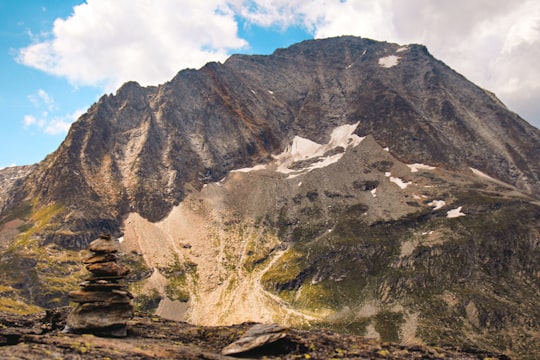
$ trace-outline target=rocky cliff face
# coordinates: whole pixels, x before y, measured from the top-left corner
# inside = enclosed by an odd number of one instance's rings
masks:
[[[142,308],[160,304],[156,311],[163,316],[212,325],[245,321],[276,321],[304,326],[323,326],[398,341],[464,344],[523,355],[533,347],[540,319],[538,296],[540,289],[540,167],[540,132],[503,106],[493,94],[479,88],[431,56],[424,46],[381,43],[352,36],[300,43],[267,56],[234,55],[223,64],[211,63],[198,70],[183,70],[167,84],[146,88],[128,82],[114,95],[104,96],[73,125],[62,146],[38,165],[20,170],[15,182],[12,168],[1,170],[3,189],[0,193],[2,261],[2,283],[11,301],[2,305],[8,310],[29,311],[27,303],[48,307],[63,300],[67,275],[75,285],[80,274],[73,270],[78,251],[102,231],[121,237],[135,273],[134,298]]]

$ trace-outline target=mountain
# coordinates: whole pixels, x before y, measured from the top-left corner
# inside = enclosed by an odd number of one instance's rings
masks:
[[[169,82],[156,87],[142,87],[130,81],[113,94],[104,96],[73,124],[60,148],[37,165],[0,170],[0,232],[2,300],[0,310],[26,312],[67,303],[65,295],[83,275],[77,264],[80,251],[102,231],[120,238],[127,262],[134,268],[132,290],[139,308],[154,310],[161,316],[206,325],[220,325],[251,321],[273,321],[295,326],[322,327],[394,341],[469,346],[526,357],[539,352],[540,236],[540,131],[506,108],[490,91],[479,88],[435,58],[421,45],[402,46],[352,36],[302,42],[267,56],[232,55],[225,63],[210,63],[198,70],[182,70]]]

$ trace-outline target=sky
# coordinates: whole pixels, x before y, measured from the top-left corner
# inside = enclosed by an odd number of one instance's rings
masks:
[[[199,68],[209,61],[225,61],[232,53],[270,54],[277,48],[286,47],[303,40],[350,35],[403,44],[418,43],[426,45],[433,55],[478,85],[495,93],[507,106],[533,125],[540,129],[540,1],[532,0],[268,0],[0,0],[0,167],[37,163],[56,149],[64,139],[71,124],[104,94],[114,93],[124,82],[133,80],[143,85],[157,85],[172,79],[181,69]]]

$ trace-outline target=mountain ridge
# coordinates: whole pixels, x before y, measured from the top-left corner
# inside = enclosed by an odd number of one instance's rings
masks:
[[[87,197],[99,199],[98,207],[112,197],[113,209],[107,210],[113,220],[133,209],[153,220],[163,218],[173,205],[182,199],[191,186],[199,187],[207,180],[215,181],[229,171],[269,157],[297,135],[324,142],[325,131],[321,131],[318,116],[324,117],[324,127],[359,122],[358,135],[374,134],[383,146],[390,146],[392,152],[407,162],[422,162],[462,168],[467,164],[519,187],[530,193],[538,193],[539,181],[538,168],[520,154],[537,154],[540,132],[507,110],[495,107],[501,102],[485,91],[472,85],[444,89],[451,83],[447,78],[465,79],[431,57],[425,47],[418,45],[402,46],[349,37],[335,39],[306,41],[268,56],[232,55],[224,64],[210,63],[198,70],[183,70],[169,82],[157,87],[142,88],[132,81],[121,87],[115,96],[106,95],[74,124],[66,141],[59,149],[57,164],[46,159],[43,164],[52,163],[35,178],[36,186],[27,191],[38,196],[66,200],[67,188],[88,189]],[[65,167],[64,163],[86,173],[85,178],[102,171],[110,177],[105,184],[91,185],[82,183],[76,174],[50,174],[54,179],[65,178],[58,189],[43,188],[38,184],[50,184],[47,173]],[[483,97],[482,121],[497,119],[487,126],[478,125],[478,115],[463,106],[469,94]],[[390,53],[390,49],[401,57],[397,66],[383,67],[376,61]],[[225,130],[234,137],[227,143],[212,144]],[[332,68],[317,71],[317,59],[325,56],[324,64],[332,63]],[[415,73],[426,61],[429,66],[422,77]],[[355,70],[354,62],[367,64],[360,75]],[[514,135],[508,135],[504,129],[511,118]],[[442,136],[449,132],[460,134],[453,142]],[[396,81],[388,74],[402,68]],[[161,157],[162,166],[145,159]],[[507,145],[490,145],[491,137]],[[160,193],[152,183],[158,183],[167,190]],[[439,105],[433,94],[445,96]],[[521,141],[520,136],[533,139],[527,143]],[[487,147],[490,157],[482,157]],[[101,192],[103,185],[108,186],[107,193]],[[183,164],[178,158],[190,159]],[[112,139],[107,134],[119,134]],[[126,152],[123,142],[130,146]],[[429,90],[432,96],[423,96]]]

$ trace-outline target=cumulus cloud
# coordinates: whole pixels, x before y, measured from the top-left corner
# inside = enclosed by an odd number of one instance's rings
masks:
[[[35,124],[37,124],[38,120],[32,115],[25,115],[24,120],[23,118],[23,123],[25,127],[27,127],[31,126]]]
[[[73,117],[73,115],[69,115],[63,118],[54,118],[48,122],[43,131],[47,134],[52,135],[67,133],[71,125],[75,120],[76,118]]]
[[[89,0],[84,4],[77,6],[69,18],[56,20],[51,36],[19,51],[19,62],[68,79],[75,85],[99,85],[111,90],[128,80],[136,80],[143,84],[156,84],[169,80],[180,70],[187,67],[198,68],[208,61],[222,61],[231,53],[248,45],[238,34],[238,19],[242,18],[247,24],[285,29],[290,26],[302,26],[316,38],[344,35],[354,35],[404,44],[413,43],[424,43],[434,55],[479,85],[495,92],[511,108],[536,125],[540,126],[540,32],[540,3],[536,0],[466,0],[444,1],[420,0],[280,0],[114,0]]]
[[[37,108],[45,107],[48,111],[51,111],[55,109],[55,103],[54,98],[47,93],[47,92],[42,89],[38,89],[37,93],[29,95],[28,98],[33,105]]]
[[[45,128],[45,132],[52,135],[62,133],[66,133],[69,129],[72,123],[76,121],[80,116],[86,112],[86,109],[80,108],[69,114],[63,115],[65,116],[55,117],[49,122]]]
[[[84,109],[79,109],[72,113],[63,115],[49,116],[49,112],[42,112],[39,116],[29,115],[25,115],[23,119],[23,126],[27,129],[36,129],[48,135],[55,135],[67,133],[72,123],[78,119],[86,110]]]
[[[129,80],[136,80],[145,85],[160,83],[169,80],[180,70],[187,67],[199,67],[206,62],[225,59],[231,50],[244,47],[248,44],[237,36],[237,25],[233,14],[222,0],[159,0],[88,0],[87,2],[75,7],[72,15],[66,19],[56,19],[50,37],[20,50],[18,60],[22,63],[55,75],[66,77],[74,85],[98,85],[110,90]]]

